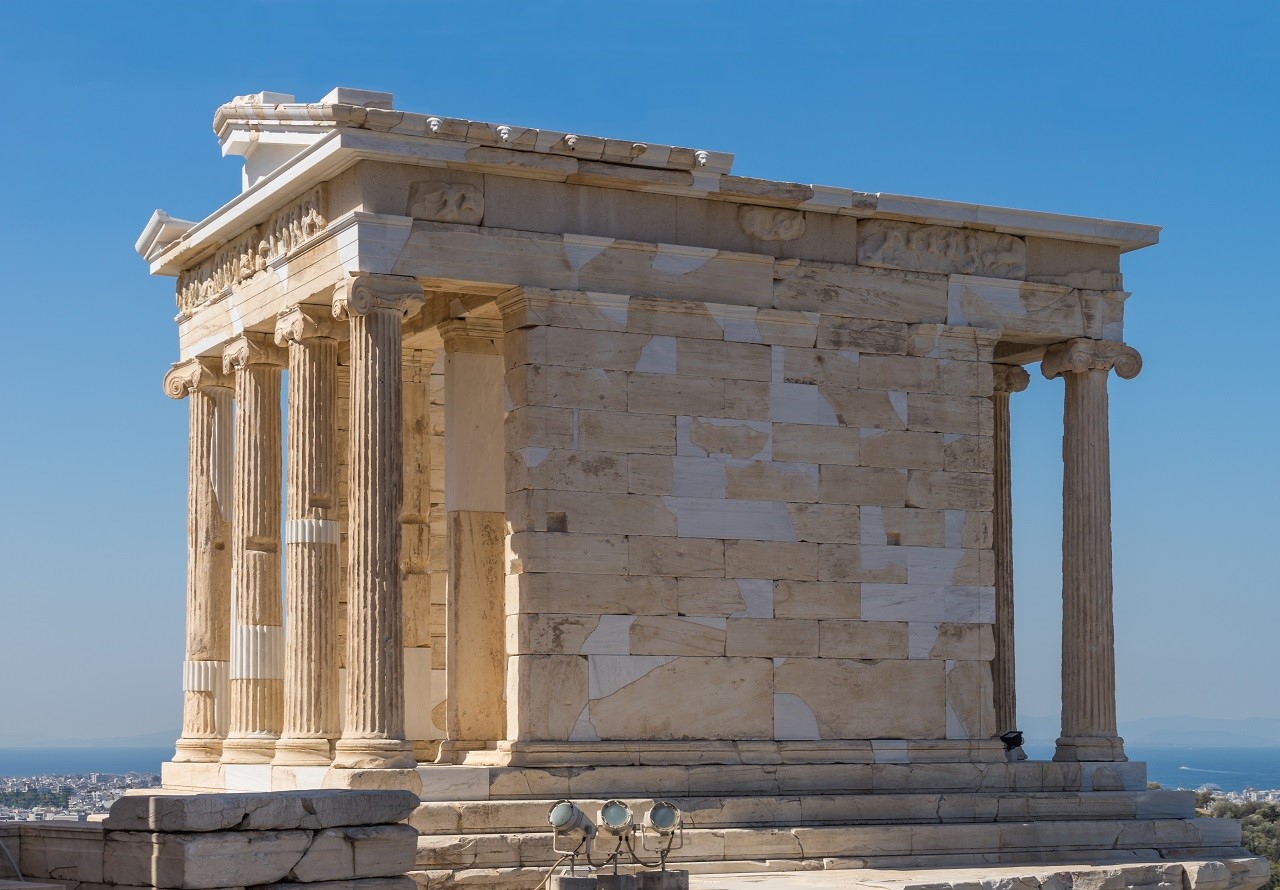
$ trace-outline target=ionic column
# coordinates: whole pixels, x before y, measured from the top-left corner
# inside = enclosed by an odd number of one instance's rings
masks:
[[[339,734],[337,642],[339,524],[337,520],[337,328],[330,307],[297,306],[279,317],[275,333],[276,345],[288,348],[289,366],[287,450],[287,517],[285,523],[286,580],[285,607],[288,634],[285,641],[283,734],[276,746],[275,764],[330,764],[331,746]]]
[[[445,349],[445,491],[448,545],[448,583],[446,623],[446,742],[442,744],[441,760],[505,737],[505,582],[504,367],[501,322],[478,319],[448,321],[438,325]]]
[[[993,547],[995,563],[995,595],[994,656],[992,666],[996,729],[1002,734],[1017,729],[1015,670],[1011,478],[1009,395],[1025,390],[1030,379],[1025,369],[1015,365],[993,365],[994,446],[994,478]]]
[[[232,390],[217,361],[199,358],[175,365],[164,379],[164,390],[174,399],[189,397],[188,552],[185,660],[183,674],[183,729],[173,759],[178,762],[217,762],[222,752],[222,737],[226,734],[231,576],[230,528],[231,524]]]
[[[1142,360],[1136,350],[1119,343],[1078,339],[1048,348],[1040,369],[1046,378],[1065,377],[1065,393],[1063,452],[1063,632],[1062,655],[1062,728],[1054,759],[1058,761],[1121,761],[1126,759],[1116,720],[1107,376],[1112,368],[1124,379],[1134,378],[1141,370]]]
[[[404,497],[401,515],[402,537],[401,567],[402,571],[405,672],[405,703],[406,735],[412,744],[417,762],[431,762],[437,756],[441,734],[432,721],[432,630],[431,573],[432,544],[430,530],[431,496],[430,379],[436,351],[412,350],[404,356],[402,401],[403,421],[403,465]]]
[[[403,689],[404,675],[401,578],[400,574],[402,481],[401,326],[403,319],[419,310],[425,298],[415,279],[365,275],[346,281],[335,297],[333,314],[350,323],[350,417],[348,649],[346,658],[345,719],[342,735],[335,747],[335,768],[412,768],[416,762],[405,734]]]
[[[246,333],[227,345],[224,352],[224,373],[234,371],[237,412],[233,471],[234,507],[232,543],[234,588],[231,651],[231,725],[223,747],[223,763],[262,763],[271,761],[282,726],[283,670],[283,640],[280,581],[281,410],[280,405],[281,371],[285,356],[268,334]]]

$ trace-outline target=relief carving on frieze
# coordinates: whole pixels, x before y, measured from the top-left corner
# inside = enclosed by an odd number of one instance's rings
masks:
[[[791,241],[803,236],[806,226],[805,217],[801,212],[787,209],[748,205],[744,205],[739,208],[738,219],[740,227],[745,234],[754,239],[765,241]]]
[[[325,189],[322,184],[310,190],[299,199],[272,215],[266,223],[254,226],[221,248],[213,255],[195,266],[180,273],[177,286],[177,304],[180,312],[189,313],[216,299],[228,288],[249,280],[267,269],[270,263],[286,255],[300,245],[322,232],[328,225]]]
[[[1022,279],[1025,275],[1025,245],[1021,239],[1011,235],[945,226],[920,225],[888,220],[865,220],[858,223],[858,263],[862,265],[947,274],[953,273],[1001,278]]]
[[[426,181],[412,184],[409,198],[408,215],[418,220],[471,225],[478,225],[483,218],[484,202],[482,191],[475,186],[468,184]]]

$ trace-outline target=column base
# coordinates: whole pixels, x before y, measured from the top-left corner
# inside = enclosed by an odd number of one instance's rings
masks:
[[[470,751],[485,750],[489,747],[488,743],[481,741],[470,741],[451,739],[444,739],[439,742],[434,762],[440,764],[460,764]]]
[[[277,738],[276,736],[261,737],[255,736],[247,737],[230,736],[223,741],[221,763],[254,764],[269,764],[275,758]]]
[[[276,742],[273,765],[304,766],[329,766],[332,761],[333,742],[326,738],[291,738],[285,737]]]
[[[222,754],[223,742],[222,737],[182,737],[175,743],[175,752],[171,762],[188,763],[219,763]]]
[[[1128,760],[1123,748],[1123,739],[1119,737],[1059,737],[1056,742],[1056,749],[1053,758],[1054,762],[1124,762]]]
[[[408,741],[393,739],[354,739],[342,738],[337,741],[334,751],[333,765],[334,769],[414,769],[417,764],[412,747]]]

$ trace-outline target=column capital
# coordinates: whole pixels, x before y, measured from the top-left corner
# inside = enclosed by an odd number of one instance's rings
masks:
[[[364,316],[375,310],[382,309],[399,311],[406,319],[419,312],[425,303],[425,296],[422,287],[414,277],[362,274],[349,277],[337,286],[333,299],[332,314],[335,319],[344,320],[354,316]]]
[[[287,363],[287,354],[275,344],[272,335],[255,332],[245,332],[225,345],[223,355],[223,372],[228,373],[255,365],[266,365],[282,367]]]
[[[1118,376],[1124,379],[1133,379],[1142,369],[1142,358],[1136,349],[1122,343],[1080,338],[1049,346],[1041,363],[1041,371],[1045,378],[1053,379],[1066,373],[1083,373],[1090,370],[1109,371],[1114,368]]]
[[[347,332],[346,327],[336,321],[330,307],[312,304],[298,304],[286,310],[278,316],[274,334],[274,339],[277,346],[287,348],[290,343],[301,343],[307,340],[321,338],[338,340],[343,338]]]
[[[992,364],[993,376],[993,390],[998,393],[1013,393],[1020,392],[1026,389],[1029,383],[1029,376],[1027,371],[1018,365]]]
[[[503,325],[501,319],[478,317],[473,318],[452,319],[439,323],[437,330],[442,339],[446,354],[461,353],[496,355],[502,355]]]
[[[163,386],[165,392],[170,398],[181,399],[197,390],[216,387],[231,388],[233,384],[224,374],[221,362],[214,358],[204,357],[197,357],[184,362],[174,364],[164,377]]]

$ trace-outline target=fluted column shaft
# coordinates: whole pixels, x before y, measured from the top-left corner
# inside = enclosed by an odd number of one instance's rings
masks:
[[[1028,384],[1028,375],[1020,366],[996,365],[993,370],[994,446],[994,475],[993,546],[995,566],[995,601],[994,654],[992,665],[994,704],[997,731],[1003,734],[1017,729],[1012,530],[1011,464],[1009,396],[1014,392],[1021,392]]]
[[[1062,761],[1110,761],[1126,759],[1118,733],[1116,712],[1107,376],[1113,366],[1123,378],[1135,377],[1142,365],[1136,351],[1121,344],[1076,340],[1049,349],[1041,366],[1046,377],[1065,377],[1063,456],[1063,630],[1062,653],[1062,729],[1054,759]]]
[[[216,762],[220,757],[228,712],[227,689],[231,571],[230,528],[231,522],[232,392],[219,364],[204,358],[176,365],[165,378],[165,392],[173,398],[189,397],[188,550],[185,657],[183,675],[183,726],[173,759],[178,762]]]
[[[363,275],[347,283],[334,301],[334,315],[350,323],[350,426],[348,647],[346,656],[345,723],[335,750],[335,768],[412,768],[416,762],[405,736],[400,514],[403,493],[402,462],[401,324],[405,316],[421,307],[423,295],[415,280]]]
[[[276,764],[330,764],[332,743],[339,735],[337,640],[339,523],[336,518],[337,496],[337,342],[330,307],[298,306],[281,316],[276,327],[276,344],[288,348],[289,367],[285,544],[286,562],[285,612],[288,631],[285,648],[284,729],[276,748]]]
[[[281,373],[284,355],[266,334],[246,333],[225,348],[224,371],[234,371],[237,412],[233,474],[234,506],[232,545],[234,578],[231,679],[231,726],[223,748],[222,762],[239,763],[270,762],[282,727],[283,678],[282,665],[283,636],[280,583],[281,465]]]

